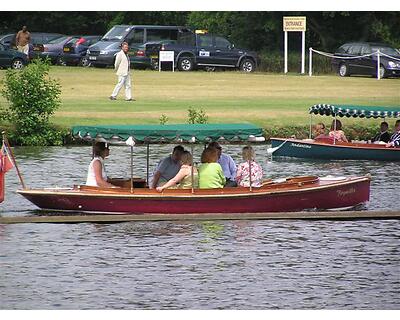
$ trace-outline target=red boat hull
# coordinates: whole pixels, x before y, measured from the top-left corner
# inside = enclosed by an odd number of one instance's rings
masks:
[[[300,211],[308,209],[329,209],[353,207],[369,200],[370,186],[370,177],[361,177],[359,178],[348,178],[342,181],[320,182],[307,185],[297,184],[287,187],[278,185],[274,187],[255,189],[251,191],[244,188],[234,188],[214,190],[195,190],[193,195],[190,190],[173,190],[160,194],[155,191],[146,189],[142,190],[136,189],[134,193],[122,192],[96,192],[77,189],[64,190],[60,189],[48,190],[19,190],[18,192],[40,208],[50,210],[75,211],[97,213],[124,214],[142,214],[153,213],[176,214],[205,213],[246,213]]]

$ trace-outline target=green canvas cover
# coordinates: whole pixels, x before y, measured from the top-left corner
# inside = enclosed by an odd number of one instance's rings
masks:
[[[371,106],[343,105],[317,104],[309,108],[309,114],[316,114],[330,116],[348,117],[373,118],[396,118],[400,117],[400,107],[393,107]]]
[[[131,136],[136,143],[160,143],[169,142],[173,143],[180,142],[207,142],[219,140],[222,136],[227,142],[240,141],[257,140],[263,137],[263,129],[252,124],[177,124],[173,125],[113,125],[91,126],[73,126],[72,133],[75,138],[91,141],[90,140],[102,138],[109,142],[127,141]]]

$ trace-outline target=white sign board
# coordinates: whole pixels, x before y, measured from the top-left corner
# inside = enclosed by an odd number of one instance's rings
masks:
[[[290,16],[292,17],[283,17],[283,31],[290,31],[288,32],[295,31],[306,31],[306,16],[298,17]]]
[[[173,62],[174,60],[174,51],[159,51],[159,59],[162,63],[164,61],[169,62]]]
[[[174,72],[175,67],[174,62],[174,51],[159,51],[159,71],[161,71],[161,66],[162,62],[172,62],[172,71]]]
[[[304,74],[305,70],[305,42],[306,20],[305,16],[300,17],[292,16],[290,17],[283,17],[284,44],[284,73],[286,74],[288,71],[288,65],[287,60],[288,52],[287,54],[288,48],[288,39],[287,32],[302,32],[302,45],[301,68],[301,73]]]

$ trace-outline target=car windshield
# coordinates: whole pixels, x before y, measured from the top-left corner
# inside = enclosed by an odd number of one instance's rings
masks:
[[[68,36],[62,36],[57,38],[56,38],[49,41],[48,44],[57,44],[62,42],[66,40],[67,40]]]
[[[107,41],[123,40],[130,30],[130,28],[128,27],[119,26],[115,26],[100,40]]]
[[[398,55],[398,53],[394,48],[390,47],[384,47],[372,46],[371,48],[372,52],[377,52],[378,50],[383,53],[389,55]]]

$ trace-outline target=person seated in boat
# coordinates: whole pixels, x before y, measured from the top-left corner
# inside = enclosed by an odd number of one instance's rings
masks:
[[[342,142],[348,142],[348,141],[343,131],[342,130],[342,125],[340,120],[334,119],[332,122],[331,128],[330,129],[329,136],[333,138],[335,141]]]
[[[213,148],[217,150],[218,154],[218,161],[217,161],[221,166],[224,173],[224,175],[226,179],[225,187],[235,187],[237,186],[236,179],[235,181],[236,177],[237,168],[235,163],[233,159],[230,155],[223,153],[222,154],[222,149],[221,145],[217,142],[211,142],[208,146],[209,148]]]
[[[181,157],[185,149],[180,145],[174,147],[172,154],[161,160],[158,165],[153,176],[152,182],[151,182],[149,187],[153,189],[164,184],[176,176],[179,171],[181,167]]]
[[[395,124],[394,132],[391,137],[389,142],[386,145],[386,147],[395,147],[399,148],[400,146],[400,120],[397,120]]]
[[[244,162],[238,165],[237,170],[236,182],[240,186],[245,187],[249,187],[251,182],[251,187],[261,187],[263,178],[263,172],[262,168],[255,160],[255,154],[254,149],[250,146],[245,146],[242,150],[242,155]]]
[[[185,150],[182,154],[180,160],[181,166],[179,171],[176,176],[171,179],[165,184],[162,186],[156,187],[156,190],[160,192],[167,188],[172,189],[188,189],[192,188],[192,180],[193,182],[193,188],[198,188],[198,173],[195,167],[192,168],[193,163],[193,158],[190,152]],[[193,168],[193,178],[192,175],[192,170]]]
[[[108,178],[105,169],[104,163],[104,159],[109,156],[109,148],[105,142],[96,142],[93,147],[93,158],[89,165],[87,178],[86,185],[91,186],[107,188],[111,188],[118,187],[108,182]]]
[[[375,143],[379,143],[381,141],[387,143],[390,141],[390,135],[388,132],[388,127],[389,129],[388,123],[384,121],[380,125],[380,132],[375,135],[371,141],[371,142]]]
[[[218,152],[216,148],[207,147],[203,151],[201,157],[201,164],[198,169],[199,179],[199,189],[219,188],[223,188],[225,186],[226,180],[224,173],[221,166],[218,162]]]
[[[327,140],[332,140],[332,138],[327,134],[326,133],[326,128],[324,123],[317,123],[314,127],[314,140],[324,140],[329,139]]]

